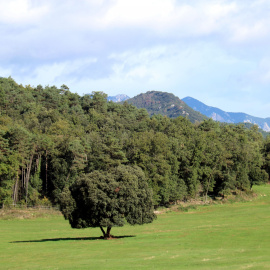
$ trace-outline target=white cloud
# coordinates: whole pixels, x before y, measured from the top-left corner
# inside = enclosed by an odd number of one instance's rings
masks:
[[[148,77],[149,78],[153,78],[157,79],[155,75],[154,68],[155,64],[162,58],[164,58],[165,53],[169,57],[167,48],[163,46],[159,46],[152,48],[144,49],[140,51],[128,51],[124,53],[118,54],[112,54],[109,58],[114,60],[115,64],[113,65],[113,69],[116,75],[121,77],[124,76],[127,78],[131,77],[135,79]]]
[[[124,53],[116,54],[111,55],[110,59],[113,59],[113,73],[109,75],[110,81],[117,80],[116,84],[109,83],[111,91],[120,87],[128,89],[132,91],[140,91],[139,85],[145,89],[166,90],[180,93],[177,96],[182,97],[191,93],[198,94],[198,91],[207,90],[209,95],[217,95],[221,93],[228,93],[233,84],[237,84],[237,78],[230,79],[232,73],[236,72],[238,68],[243,69],[243,64],[248,72],[250,69],[250,63],[241,64],[241,60],[227,54],[216,46],[201,42],[200,44],[192,44],[185,46],[180,44],[168,46],[158,46],[138,51],[128,51]],[[97,85],[101,82],[100,81],[92,81],[91,84]],[[198,95],[202,96],[206,94],[202,92]],[[234,87],[231,91],[235,91]],[[102,78],[105,80],[108,78]]]
[[[31,3],[34,1],[26,0],[10,0],[8,1],[4,0],[0,0],[1,9],[0,10],[0,22],[2,23],[11,24],[34,23],[42,18],[49,10],[47,6],[45,5],[40,6],[36,6]]]
[[[238,6],[233,2],[227,3],[223,1],[199,1],[193,4],[188,1],[185,3],[178,4],[177,1],[171,0],[139,0],[135,1],[117,0],[98,20],[97,26],[104,28],[113,28],[117,27],[124,28],[131,27],[148,29],[162,34],[166,33],[170,35],[181,36],[200,35],[208,34],[218,30],[221,26],[223,29],[223,19],[234,15],[238,10]]]
[[[30,80],[32,85],[36,85],[40,84],[45,85],[55,85],[60,86],[68,83],[65,81],[76,81],[76,76],[73,75],[76,74],[78,76],[85,71],[84,70],[88,68],[88,66],[96,62],[97,60],[93,58],[86,58],[84,59],[78,59],[71,61],[57,62],[50,64],[38,65],[34,70],[28,70],[27,78],[25,78],[25,74],[22,70],[20,73],[22,74],[17,74],[16,77],[21,83],[28,84]],[[16,74],[16,70],[12,73]],[[1,68],[0,73],[1,75]]]
[[[147,27],[150,23],[151,26],[153,22],[161,21],[162,22],[167,19],[173,13],[174,7],[174,1],[170,0],[165,1],[163,0],[140,0],[134,1],[118,0],[115,5],[112,6],[101,20],[102,23],[107,26],[110,25],[117,25],[121,27],[124,27],[128,25],[134,26],[138,26],[138,25]]]
[[[252,25],[242,25],[240,24],[233,26],[232,33],[231,41],[234,42],[239,42],[243,43],[244,42],[255,41],[259,39],[263,38],[269,34],[269,31],[267,27],[267,24],[262,22],[256,22]]]

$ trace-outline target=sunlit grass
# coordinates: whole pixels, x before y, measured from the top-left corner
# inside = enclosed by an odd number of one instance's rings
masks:
[[[0,220],[0,269],[270,269],[270,235],[269,231],[270,225],[270,185],[255,187],[258,197],[246,202],[205,206],[200,206],[187,212],[169,212],[160,215],[154,223],[142,226],[127,226],[120,228],[113,228],[112,234],[125,237],[113,240],[99,240],[101,233],[99,229],[91,229],[77,230],[71,229],[67,221],[60,216],[46,216],[42,218],[16,220]]]

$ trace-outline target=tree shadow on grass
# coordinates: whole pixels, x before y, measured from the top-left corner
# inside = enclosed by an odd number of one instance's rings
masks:
[[[13,241],[9,243],[37,243],[46,242],[63,241],[85,241],[100,240],[104,240],[104,237],[100,236],[102,237],[86,237],[68,238],[55,238],[47,239],[33,240],[17,241]],[[123,236],[115,236],[112,238],[107,240],[115,240],[124,238],[135,237],[134,235],[125,235]]]

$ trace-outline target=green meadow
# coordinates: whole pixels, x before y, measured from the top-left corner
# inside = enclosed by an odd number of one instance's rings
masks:
[[[253,187],[258,196],[246,201],[200,206],[187,212],[168,211],[158,215],[157,219],[151,224],[140,226],[127,226],[120,228],[113,228],[112,234],[120,237],[113,240],[100,240],[101,230],[89,228],[80,230],[72,229],[66,220],[60,215],[47,215],[43,217],[26,219],[10,219],[3,217],[0,221],[0,269],[231,269],[270,269],[270,185]]]

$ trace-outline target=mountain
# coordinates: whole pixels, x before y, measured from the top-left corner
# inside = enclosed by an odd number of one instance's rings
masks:
[[[119,102],[125,101],[126,100],[131,98],[124,94],[118,94],[120,95],[113,96],[109,96],[107,99],[108,101]]]
[[[270,118],[261,118],[252,116],[244,113],[240,113],[226,112],[222,110],[215,107],[208,106],[201,102],[191,97],[187,97],[182,99],[186,104],[195,110],[199,112],[216,121],[224,122],[229,123],[249,123],[258,125],[259,127],[265,131],[269,132],[270,130]]]
[[[189,107],[188,105],[177,97],[170,93],[155,91],[149,91],[146,93],[140,94],[134,97],[127,100],[127,102],[132,104],[138,108],[145,108],[148,112],[150,116],[158,114],[165,115],[171,118],[175,118],[179,116],[183,116],[189,118],[191,122],[201,121],[207,117]]]

